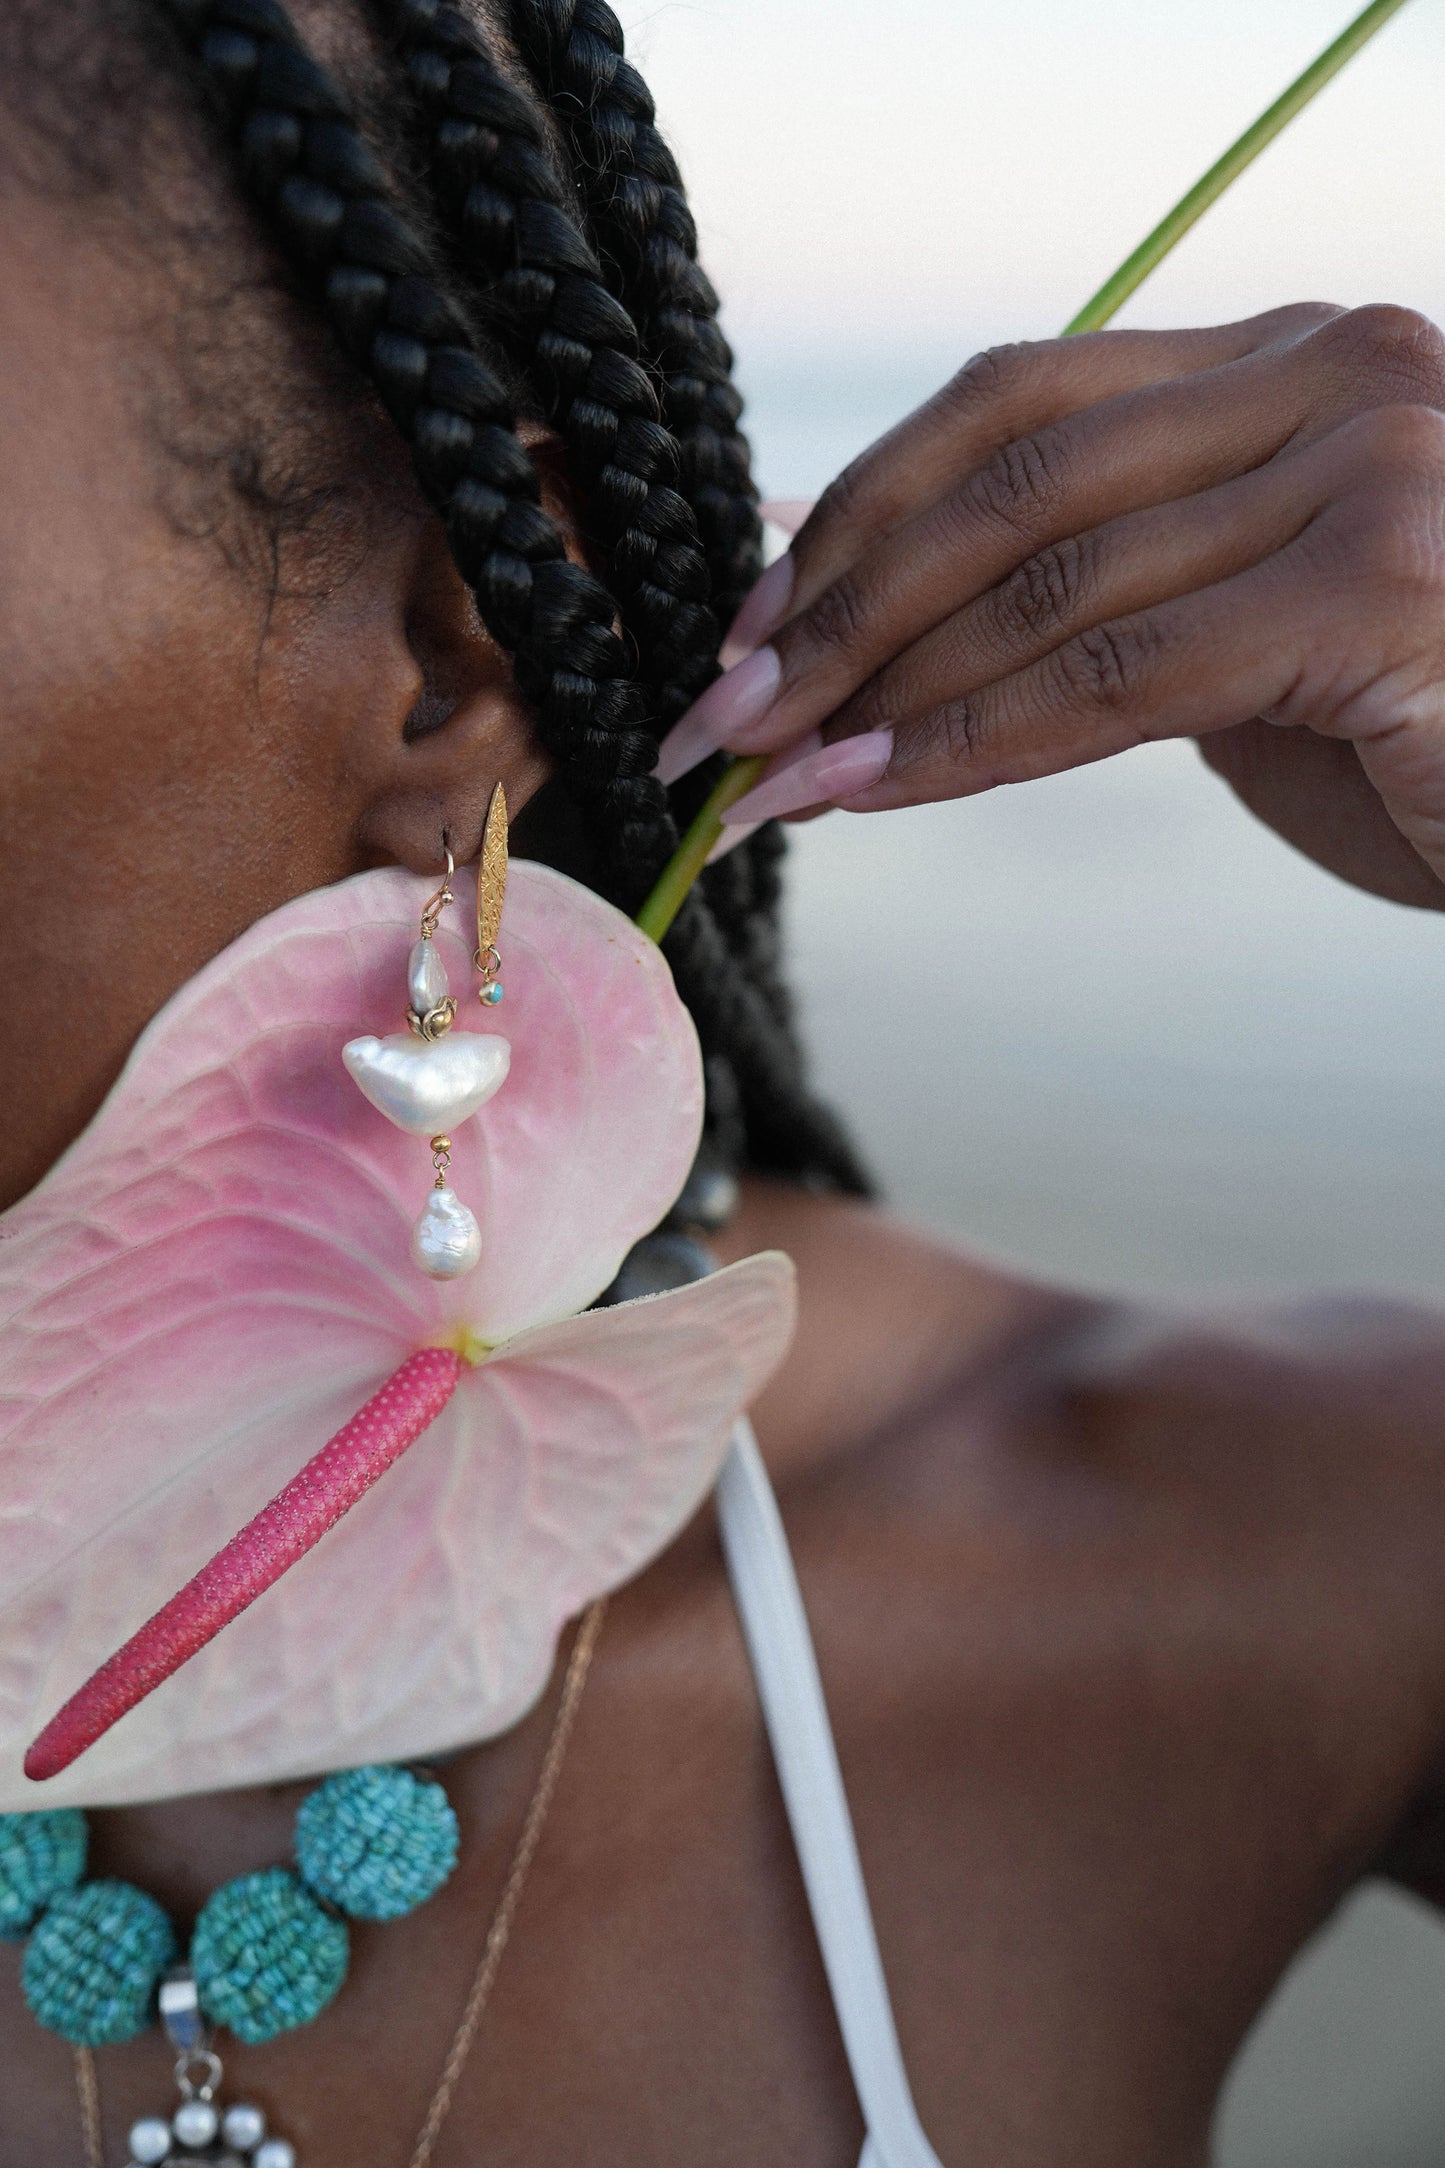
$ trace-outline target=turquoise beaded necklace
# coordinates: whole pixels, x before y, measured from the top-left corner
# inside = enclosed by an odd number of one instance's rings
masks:
[[[197,1919],[184,1963],[172,1923],[153,1896],[121,1880],[85,1879],[89,1829],[84,1813],[71,1808],[0,1816],[0,1937],[25,1940],[21,1977],[26,2002],[39,2024],[84,2051],[133,2039],[160,2015],[177,2058],[181,2103],[170,2118],[146,2117],[129,2133],[132,2168],[167,2162],[250,2163],[250,2168],[297,2168],[290,2142],[268,2135],[261,2111],[243,2102],[223,2111],[212,2102],[221,2067],[208,2045],[208,2026],[224,2027],[252,2046],[314,2021],[336,1997],[349,1969],[349,1920],[384,1921],[403,1917],[440,1890],[456,1866],[459,1828],[442,1785],[394,1765],[374,1765],[332,1775],[307,1795],[297,1814],[293,1865],[243,1875],[213,1892]]]
[[[129,2167],[298,2168],[295,2148],[267,2131],[265,2114],[251,2103],[215,2104],[223,2066],[210,2047],[210,2024],[224,2025],[248,2042],[261,2042],[318,2017],[342,1986],[349,1958],[348,1918],[382,1922],[406,1915],[443,1886],[457,1861],[458,1823],[440,1784],[393,1765],[376,1765],[330,1776],[303,1800],[294,1830],[294,1870],[275,1868],[239,1877],[213,1894],[198,1917],[185,1964],[176,1964],[177,1938],[164,1910],[144,1892],[120,1881],[84,1879],[89,1835],[84,1814],[72,1809],[0,1816],[0,1939],[26,1941],[21,1970],[25,1997],[40,2022],[73,2044],[88,2168],[104,2168],[94,2048],[133,2038],[158,2015],[173,2049],[181,2103],[169,2117],[144,2117],[129,2133]],[[429,2168],[491,1993],[558,1782],[607,1606],[605,1597],[590,1604],[573,1639],[550,1736],[497,1904],[408,2167]]]

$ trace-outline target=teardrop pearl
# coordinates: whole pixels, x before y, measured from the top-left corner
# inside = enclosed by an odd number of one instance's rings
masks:
[[[481,1230],[473,1213],[448,1187],[433,1189],[412,1231],[411,1252],[414,1263],[428,1276],[442,1280],[456,1279],[472,1271],[480,1260],[482,1248]]]
[[[449,996],[450,989],[446,969],[435,943],[430,937],[423,936],[414,943],[409,956],[407,981],[410,1006],[418,1016],[425,1017],[441,1005]]]

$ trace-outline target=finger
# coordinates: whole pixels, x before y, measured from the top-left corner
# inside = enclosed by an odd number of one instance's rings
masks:
[[[1201,737],[1266,714],[1283,724],[1305,722],[1330,733],[1343,732],[1355,717],[1379,738],[1390,730],[1389,715],[1366,712],[1365,695],[1381,668],[1369,645],[1353,654],[1340,626],[1373,606],[1367,582],[1340,550],[1327,514],[1310,523],[1289,547],[1241,574],[1145,611],[1096,624],[1020,672],[914,719],[895,732],[893,757],[881,781],[856,796],[856,810],[872,811],[962,795],[1091,763],[1144,742],[1179,736]]]
[[[1290,543],[1322,508],[1339,482],[1342,459],[1330,443],[1282,459],[1188,499],[1128,514],[1038,550],[1004,580],[933,629],[872,678],[834,714],[823,734],[829,740],[881,728],[899,729],[954,699],[1016,674],[1092,626],[1138,612],[1240,573]]]
[[[1305,302],[1236,323],[1181,331],[1111,331],[993,349],[975,357],[940,391],[856,459],[822,496],[790,548],[795,582],[789,608],[804,609],[859,555],[1007,443],[1047,427],[1077,410],[1157,382],[1183,377],[1301,337],[1341,312],[1330,304]]]
[[[817,727],[879,670],[959,609],[976,600],[1040,550],[1146,506],[1174,503],[1269,460],[1295,433],[1311,396],[1310,372],[1280,367],[1276,356],[1249,355],[1236,362],[1120,395],[1008,444],[958,485],[871,549],[816,602],[702,697],[688,723],[702,733],[723,729],[722,742],[743,753],[774,753]]]

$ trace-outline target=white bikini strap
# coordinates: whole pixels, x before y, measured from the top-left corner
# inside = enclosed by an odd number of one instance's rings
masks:
[[[781,1517],[749,1422],[739,1421],[717,1491],[723,1546],[826,1972],[868,2135],[860,2168],[942,2168],[920,2125],[907,2080],[809,1628]]]

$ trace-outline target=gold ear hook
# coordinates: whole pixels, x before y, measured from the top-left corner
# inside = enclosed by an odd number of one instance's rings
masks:
[[[446,862],[446,871],[442,887],[431,896],[423,909],[420,928],[421,935],[426,938],[434,937],[443,911],[455,901],[451,886],[456,867],[455,860],[449,843],[448,832],[443,830],[443,846]]]
[[[485,982],[480,997],[485,1001],[499,997],[488,993],[501,967],[496,945],[501,923],[508,870],[508,816],[504,790],[500,780],[494,788],[483,832],[478,877],[477,939],[476,962]]]

